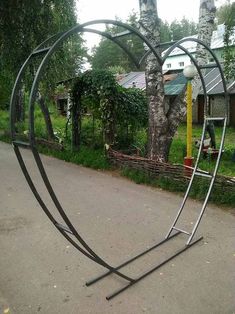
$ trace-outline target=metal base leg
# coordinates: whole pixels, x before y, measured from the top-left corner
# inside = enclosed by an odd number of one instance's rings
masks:
[[[106,297],[107,300],[110,300],[118,295],[135,284],[149,275],[159,268],[173,259],[185,251],[190,248],[195,244],[199,242],[199,241],[203,239],[203,237],[201,237],[188,245],[187,245],[176,253],[168,258],[164,261],[159,264],[153,268],[136,279],[134,279],[134,281],[129,283],[129,284]]]
[[[114,270],[118,270],[144,255],[156,248],[169,240],[180,234],[182,232],[176,232],[176,233],[170,236],[169,238],[165,239],[151,247],[137,255],[133,257],[125,262],[114,268]],[[95,278],[90,280],[91,281],[86,282],[86,286],[89,286],[104,278],[109,275],[113,273],[113,271],[111,270]]]

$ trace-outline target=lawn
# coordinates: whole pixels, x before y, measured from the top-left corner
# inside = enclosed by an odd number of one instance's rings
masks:
[[[102,141],[101,125],[96,120],[96,124],[90,117],[84,117],[82,123],[82,144],[79,152],[75,152],[71,151],[71,144],[69,140],[65,138],[65,130],[66,118],[58,114],[53,106],[50,111],[54,130],[59,138],[63,141],[65,149],[61,151],[41,146],[39,146],[39,152],[53,156],[60,159],[96,169],[112,169],[105,156]],[[168,190],[182,193],[186,190],[187,182],[175,182],[169,178],[164,177],[152,178],[140,171],[129,169],[122,169],[120,173],[138,183],[148,184],[152,186],[157,186]],[[224,152],[219,169],[219,174],[235,177],[235,162],[231,160],[235,147],[235,129],[228,126],[225,142]],[[186,127],[183,123],[179,128],[172,143],[169,158],[169,162],[182,165],[186,150]],[[226,190],[222,191],[223,187],[215,186],[210,199],[214,202],[221,205],[233,206],[235,201],[235,193]],[[147,139],[146,130],[140,129],[135,135],[131,143],[124,141],[119,147],[123,148],[136,149],[143,155],[146,153],[146,147]],[[9,119],[8,112],[4,111],[0,111],[0,140],[6,141],[10,142],[9,133]],[[203,179],[199,182],[195,182],[191,191],[190,196],[194,198],[204,199],[208,183]],[[41,138],[46,137],[46,132],[44,120],[39,109],[35,113],[35,126],[36,136]],[[214,161],[207,159],[201,159],[200,164],[201,169],[212,171],[214,167]],[[193,125],[193,142],[201,137],[202,126],[198,125]],[[219,144],[222,128],[217,126],[215,129],[217,145]],[[21,133],[28,130],[26,123],[22,123],[17,126]],[[193,154],[195,158],[198,152],[197,148],[193,146]],[[69,130],[68,135],[71,135]]]
[[[235,128],[227,127],[225,140],[224,151],[220,165],[219,169],[219,173],[225,175],[231,176],[235,176],[235,162],[232,161],[232,157],[235,149]],[[186,144],[186,126],[182,124],[179,128],[177,133],[174,139],[172,144],[169,158],[170,162],[175,163],[183,163],[183,156],[185,156]],[[204,169],[212,170],[214,165],[215,161],[212,161],[209,157],[205,160],[201,160],[200,165],[201,168]],[[198,139],[200,139],[201,134],[202,130],[202,126],[198,125],[193,125],[193,143]],[[216,141],[217,147],[219,146],[221,138],[222,128],[220,127],[215,127]],[[194,145],[193,152],[193,156],[196,157],[198,152],[197,148]]]
[[[51,106],[50,111],[54,130],[59,138],[63,140],[68,149],[63,152],[55,152],[56,156],[59,158],[97,168],[107,168],[107,164],[104,160],[102,142],[102,138],[99,126],[96,125],[95,134],[92,131],[92,120],[87,117],[83,118],[82,127],[82,139],[83,145],[79,154],[70,152],[70,141],[65,139],[65,130],[66,118],[58,114],[55,108]],[[235,176],[235,162],[232,161],[232,156],[235,149],[235,128],[228,127],[226,131],[225,146],[224,151],[219,170],[220,174],[231,176]],[[173,140],[170,152],[169,159],[170,163],[183,164],[183,159],[186,154],[186,124],[181,124]],[[129,148],[137,148],[144,155],[146,152],[146,147],[147,139],[146,130],[142,129],[137,132]],[[38,109],[35,113],[35,130],[38,137],[46,137],[46,131],[43,118],[40,111]],[[7,111],[0,111],[0,137],[3,141],[8,139],[4,134],[5,130],[9,130],[9,117]],[[200,168],[211,171],[216,163],[208,158],[205,160],[201,159]],[[201,125],[193,125],[193,142],[201,137],[202,127]],[[221,127],[215,127],[216,141],[218,146],[220,141],[222,129]],[[28,127],[25,123],[18,127],[23,131],[27,131]],[[196,158],[198,152],[197,148],[193,144],[193,156]],[[49,150],[44,148],[44,153],[50,154]]]

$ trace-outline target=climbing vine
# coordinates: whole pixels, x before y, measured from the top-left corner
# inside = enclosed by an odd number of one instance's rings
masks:
[[[147,124],[147,103],[143,92],[135,88],[126,89],[119,85],[111,72],[104,70],[90,70],[79,76],[73,86],[72,91],[73,112],[77,112],[76,121],[78,119],[82,112],[90,112],[97,119],[101,120],[103,128],[104,142],[110,145],[114,145],[117,141],[117,127],[129,127],[132,131],[139,127]],[[77,123],[73,118],[73,123]]]

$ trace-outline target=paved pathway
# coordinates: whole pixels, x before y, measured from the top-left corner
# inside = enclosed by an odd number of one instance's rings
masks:
[[[0,312],[23,314],[41,313],[50,314],[97,314],[113,313],[134,314],[144,313],[175,314],[230,314],[235,313],[235,217],[233,213],[213,206],[209,206],[197,234],[204,234],[203,241],[131,288],[110,301],[106,301],[105,296],[109,294],[126,283],[114,275],[90,287],[85,287],[85,281],[103,272],[103,269],[80,254],[63,238],[51,224],[38,205],[25,181],[10,145],[0,142],[0,298]],[[42,157],[59,198],[82,235],[95,250],[114,265],[160,240],[167,231],[181,201],[181,197],[167,192],[136,184],[111,174],[88,169],[47,157]],[[182,246],[184,239],[183,235],[126,268],[126,272],[137,275],[154,265]],[[182,223],[185,228],[190,228],[195,219],[200,204],[195,201],[190,201]],[[28,165],[46,201],[50,206],[50,201],[34,166],[30,152],[24,151]]]

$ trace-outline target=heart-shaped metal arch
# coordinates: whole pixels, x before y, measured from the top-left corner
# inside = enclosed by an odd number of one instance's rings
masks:
[[[174,229],[175,223],[172,226],[165,239],[116,267],[112,266],[99,256],[94,251],[79,234],[66,214],[59,201],[51,185],[36,147],[34,125],[34,109],[39,82],[53,53],[59,48],[64,41],[74,34],[86,32],[94,33],[105,37],[111,40],[124,50],[138,68],[150,52],[154,54],[159,64],[162,65],[171,52],[177,47],[189,55],[192,61],[196,67],[201,80],[205,98],[207,102],[205,82],[201,70],[206,67],[199,66],[194,58],[187,49],[182,46],[183,42],[188,41],[195,41],[205,47],[211,54],[215,60],[215,64],[219,69],[223,83],[226,98],[227,96],[225,82],[222,69],[213,51],[202,42],[194,38],[185,39],[173,44],[165,54],[163,59],[156,50],[161,46],[166,46],[161,44],[155,47],[151,44],[148,39],[137,30],[131,26],[121,22],[113,20],[95,20],[76,26],[69,30],[55,35],[51,37],[38,46],[30,55],[24,63],[21,68],[16,79],[12,93],[10,109],[11,133],[12,141],[17,158],[27,181],[35,197],[50,220],[69,242],[88,258],[108,269],[105,274],[87,283],[89,285],[103,278],[112,273],[114,273],[128,281],[128,285],[112,295],[108,299],[116,295],[145,277],[176,256],[180,254],[199,241],[191,242],[198,225],[191,236],[188,245],[164,262],[136,278],[132,278],[119,271],[119,269],[166,242],[183,231],[179,229],[172,236],[170,232]],[[24,142],[17,140],[17,135],[15,131],[15,124],[16,120],[15,116],[17,97],[25,72],[34,57],[43,57],[39,65],[32,84],[29,101],[29,142]],[[65,225],[60,224],[54,217],[49,209],[41,197],[27,169],[20,150],[23,147],[31,150],[42,178],[47,190]],[[150,50],[138,61],[130,50],[117,39],[130,34],[136,35]],[[110,24],[122,27],[125,31],[115,35],[88,27],[98,24]],[[186,198],[184,198],[182,207],[180,213],[182,211]],[[177,215],[175,222],[179,220]],[[188,190],[190,190],[191,179]]]

